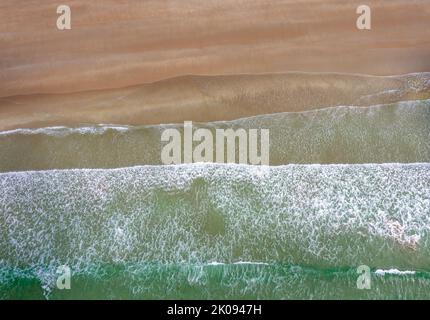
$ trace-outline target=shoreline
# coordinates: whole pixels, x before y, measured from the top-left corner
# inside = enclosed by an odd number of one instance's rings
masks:
[[[41,127],[95,125],[103,123],[121,125],[153,125],[173,123],[180,123],[184,121],[202,122],[225,121],[265,114],[285,112],[298,112],[343,105],[348,106],[365,106],[392,103],[407,100],[420,100],[430,98],[430,72],[417,73],[395,76],[374,76],[353,74],[288,72],[282,73],[251,75],[195,76],[183,76],[131,87],[108,90],[102,90],[64,94],[40,94],[0,98],[0,131],[4,131],[22,128],[36,128]]]

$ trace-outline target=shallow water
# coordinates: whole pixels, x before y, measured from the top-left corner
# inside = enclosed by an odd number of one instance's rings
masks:
[[[342,106],[305,112],[272,114],[230,121],[201,124],[194,123],[193,128],[209,128],[214,136],[216,128],[270,129],[270,165],[320,163],[391,163],[430,162],[430,100],[415,100],[386,105],[367,107],[346,107]],[[112,168],[151,164],[161,164],[161,150],[167,143],[161,141],[161,134],[165,128],[177,128],[183,131],[183,124],[154,126],[128,127],[101,125],[72,128],[64,127],[33,129],[19,129],[0,133],[0,172],[13,171],[82,168]]]
[[[430,246],[430,164],[381,164],[257,166],[229,164],[193,164],[173,166],[147,166],[115,169],[34,171],[1,173],[0,180],[0,293],[3,298],[229,298],[235,299],[250,298],[429,298]],[[55,288],[56,270],[59,265],[68,265],[72,271],[72,290],[61,291]],[[356,268],[363,263],[372,269],[372,290],[359,290],[356,286],[357,277]],[[390,269],[416,272],[412,273],[380,273]]]

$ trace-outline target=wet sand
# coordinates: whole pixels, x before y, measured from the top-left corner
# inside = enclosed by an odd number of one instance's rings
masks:
[[[0,130],[68,125],[75,126],[86,124],[120,124],[129,125],[171,123],[176,123],[188,120],[203,122],[234,119],[262,114],[282,112],[293,112],[333,106],[366,106],[407,100],[426,99],[430,98],[430,73],[423,73],[389,77],[319,73],[287,73],[283,74],[211,76],[184,76],[153,83],[119,89],[103,90],[80,93],[31,95],[0,98]]]

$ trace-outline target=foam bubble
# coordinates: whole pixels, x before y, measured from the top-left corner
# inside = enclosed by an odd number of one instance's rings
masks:
[[[375,274],[382,276],[387,275],[385,274],[396,275],[415,275],[416,273],[416,271],[412,271],[408,270],[401,271],[397,269],[390,269],[386,270],[382,269],[377,269],[375,272]]]

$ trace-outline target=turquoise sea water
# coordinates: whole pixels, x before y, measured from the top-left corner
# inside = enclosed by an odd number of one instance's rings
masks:
[[[3,231],[0,240],[0,291],[3,298],[235,298],[429,298],[430,230],[430,164],[302,165],[274,166],[256,166],[229,164],[189,164],[173,166],[146,166],[116,169],[31,171],[0,174],[0,227]],[[72,289],[61,291],[56,288],[57,267],[65,264],[72,269]],[[372,269],[372,290],[358,290],[356,268],[363,263]]]

